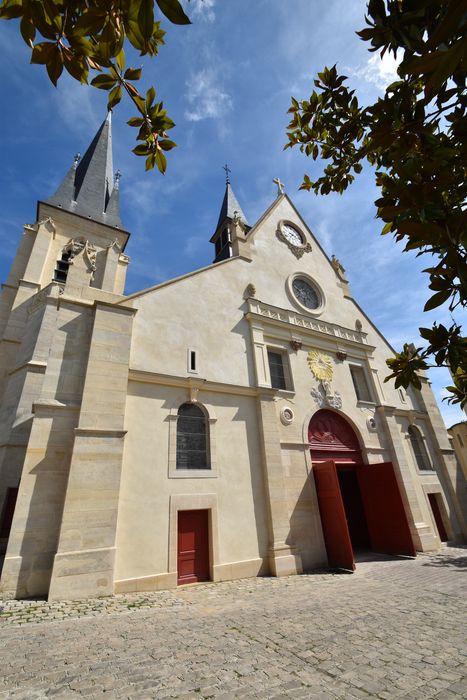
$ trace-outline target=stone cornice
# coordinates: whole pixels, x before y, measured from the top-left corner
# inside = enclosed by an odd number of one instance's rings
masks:
[[[245,315],[248,320],[256,322],[260,321],[276,325],[293,327],[296,332],[299,328],[301,334],[305,335],[309,333],[315,336],[318,335],[337,340],[342,344],[348,344],[362,348],[367,352],[371,352],[376,348],[367,344],[367,334],[363,332],[347,328],[293,311],[269,305],[251,297],[247,299],[248,307],[248,313]]]
[[[260,387],[259,388],[240,385],[227,384],[203,379],[195,379],[197,391],[250,396],[255,397],[265,392],[271,393],[272,398],[277,394],[276,390],[270,388]],[[181,377],[142,370],[130,368],[129,373],[129,381],[140,383],[154,384],[166,386],[181,387],[185,388],[189,390],[193,387],[194,382],[192,377]]]

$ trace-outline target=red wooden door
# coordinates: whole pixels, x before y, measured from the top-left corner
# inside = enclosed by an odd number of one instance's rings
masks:
[[[354,570],[355,566],[351,542],[335,464],[333,461],[313,464],[313,470],[322,525],[329,565],[333,567]]]
[[[178,584],[192,583],[209,580],[209,533],[208,510],[178,511]]]
[[[402,499],[392,463],[388,462],[369,465],[360,465],[356,468],[371,542],[372,550],[377,552],[415,556],[415,551],[411,534]]]
[[[438,501],[438,496],[434,493],[429,493],[428,496],[429,501],[435,520],[440,540],[445,543],[448,539],[440,509]]]

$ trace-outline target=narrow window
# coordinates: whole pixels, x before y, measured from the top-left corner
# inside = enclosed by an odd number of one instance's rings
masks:
[[[187,370],[188,372],[197,374],[199,370],[198,369],[198,357],[196,349],[188,348],[187,351]]]
[[[61,257],[61,259],[57,261],[55,270],[54,275],[54,281],[61,282],[66,282],[70,262],[71,252],[64,252]]]
[[[189,403],[185,403],[178,409],[177,430],[177,446],[176,469],[210,469],[209,448],[208,450],[209,428],[207,418],[202,410],[194,404]]]
[[[287,389],[286,375],[283,355],[280,352],[268,350],[268,358],[271,380],[271,387],[278,389]]]
[[[420,470],[427,470],[432,471],[433,469],[420,431],[414,426],[410,425],[408,429],[408,433],[417,465]]]
[[[224,228],[221,235],[222,236],[221,241],[221,247],[223,248],[229,243],[230,239],[230,233],[228,228]]]
[[[399,388],[399,392],[400,398],[403,403],[407,403],[406,402],[405,394],[402,388]]]
[[[350,370],[353,383],[356,395],[358,400],[363,401],[371,402],[372,400],[363,367],[355,365],[350,365]]]

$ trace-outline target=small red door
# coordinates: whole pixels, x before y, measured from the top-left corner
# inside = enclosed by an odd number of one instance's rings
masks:
[[[448,537],[444,525],[438,501],[438,495],[434,493],[429,493],[428,498],[433,514],[437,528],[440,540],[445,543],[448,539]]]
[[[177,584],[183,584],[209,580],[209,531],[208,510],[178,511],[178,575]]]
[[[416,555],[409,526],[392,462],[369,465],[358,465],[357,474],[373,551],[392,554]]]
[[[313,464],[313,471],[324,537],[329,565],[336,568],[341,568],[354,571],[355,567],[352,547],[343,503],[340,490],[336,467],[333,461]]]

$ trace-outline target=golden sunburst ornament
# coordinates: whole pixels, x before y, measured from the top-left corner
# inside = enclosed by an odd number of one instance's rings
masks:
[[[330,356],[321,352],[311,350],[307,356],[307,360],[310,370],[317,380],[331,382],[333,375],[333,362]]]

